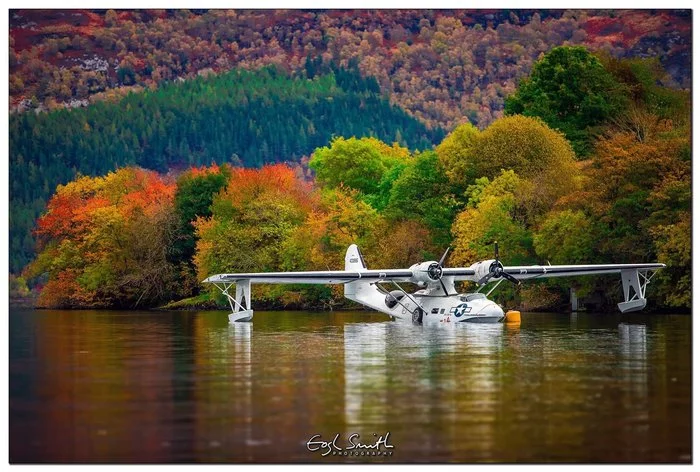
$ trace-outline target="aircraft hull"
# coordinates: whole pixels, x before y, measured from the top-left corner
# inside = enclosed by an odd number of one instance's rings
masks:
[[[504,316],[484,316],[480,317],[476,316],[460,320],[457,322],[466,323],[498,323],[504,320]]]

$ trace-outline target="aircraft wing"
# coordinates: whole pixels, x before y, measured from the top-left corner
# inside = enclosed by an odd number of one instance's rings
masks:
[[[408,269],[387,269],[385,270],[329,271],[280,272],[216,274],[209,277],[202,283],[235,283],[239,281],[248,280],[252,283],[281,284],[342,284],[358,280],[369,282],[391,281],[400,282],[416,282],[415,271]],[[665,264],[655,263],[643,264],[612,264],[592,265],[504,266],[502,270],[519,280],[525,280],[549,277],[558,277],[620,273],[627,270],[653,270],[664,268]],[[443,268],[442,273],[443,277],[449,277],[456,281],[462,280],[477,281],[487,273],[490,261],[486,261],[475,265],[470,268]]]
[[[458,281],[474,280],[476,273],[474,269],[470,268],[443,268],[442,273],[443,277],[453,277],[453,280]]]
[[[252,283],[283,284],[301,283],[306,284],[342,284],[362,279],[364,281],[371,282],[386,281],[407,282],[412,281],[413,271],[404,269],[390,269],[384,270],[340,271],[323,271],[289,272],[248,273],[219,274],[208,277],[202,283],[234,283],[244,280],[248,280]]]
[[[611,274],[619,273],[630,270],[654,270],[666,267],[665,264],[657,263],[644,263],[642,264],[611,264],[589,265],[559,265],[537,266],[504,266],[503,270],[517,279],[524,280],[548,277],[560,277],[586,275]]]

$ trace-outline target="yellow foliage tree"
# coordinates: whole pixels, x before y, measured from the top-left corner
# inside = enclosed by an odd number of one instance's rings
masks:
[[[454,251],[451,260],[454,265],[469,265],[480,260],[491,258],[493,254],[492,241],[498,241],[502,249],[501,254],[504,263],[518,264],[531,261],[532,253],[532,242],[530,233],[524,225],[515,192],[515,188],[518,184],[517,176],[511,172],[503,175],[485,187],[475,202],[475,206],[471,206],[458,215],[452,227]]]
[[[482,177],[494,178],[504,170],[513,170],[522,180],[523,185],[527,185],[526,191],[520,191],[520,197],[526,204],[531,215],[537,215],[541,213],[560,197],[568,193],[578,185],[578,171],[573,150],[562,134],[550,128],[538,118],[515,115],[498,119],[482,132],[470,125],[462,125],[446,138],[437,148],[438,155],[446,168],[446,173],[452,181],[465,187]]]
[[[443,167],[446,169],[446,174],[452,183],[459,185],[466,185],[465,183],[473,179],[471,169],[471,156],[477,152],[478,146],[478,140],[480,133],[476,127],[469,123],[465,123],[456,128],[437,146],[436,151]]]

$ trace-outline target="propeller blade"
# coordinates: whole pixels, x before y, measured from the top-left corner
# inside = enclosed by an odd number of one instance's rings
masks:
[[[483,277],[477,282],[479,285],[483,285],[488,282],[488,280],[494,276],[495,275],[495,271],[491,271]]]
[[[510,274],[504,271],[504,272],[501,273],[502,276],[508,280],[516,285],[520,285],[521,283],[521,281],[517,279]]]
[[[445,260],[451,248],[449,245],[438,263],[439,266],[442,267]]]
[[[495,241],[494,242],[495,260],[498,261],[499,259],[499,250],[498,243],[499,242]]]

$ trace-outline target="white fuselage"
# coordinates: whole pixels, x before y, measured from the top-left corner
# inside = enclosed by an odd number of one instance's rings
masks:
[[[422,323],[441,322],[464,322],[495,323],[503,320],[504,316],[504,311],[499,305],[485,297],[485,295],[477,293],[448,296],[425,296],[418,294],[412,294],[416,301],[424,308]]]
[[[359,281],[345,284],[345,297],[395,318],[417,322],[428,323],[453,322],[470,322],[493,323],[502,321],[504,317],[504,312],[502,308],[483,294],[479,293],[447,295],[438,294],[436,290],[420,290],[414,293],[409,293],[397,290],[391,292],[381,291],[373,284],[365,283]]]

